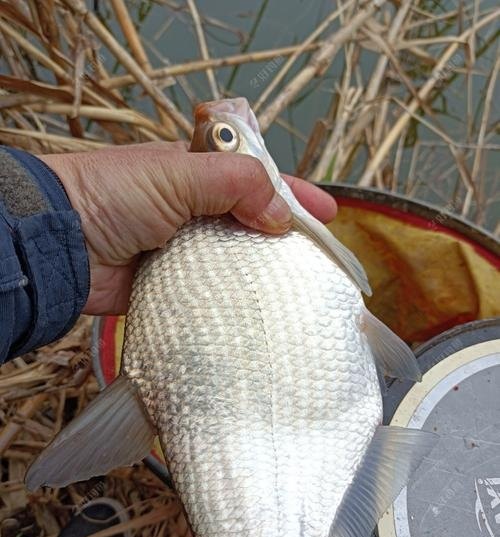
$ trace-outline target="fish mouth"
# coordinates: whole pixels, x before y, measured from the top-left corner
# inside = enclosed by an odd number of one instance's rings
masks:
[[[199,104],[195,106],[194,111],[194,116],[196,124],[200,123],[204,123],[210,121],[210,113],[207,106],[211,103],[203,103]],[[213,101],[214,106],[216,105],[216,101]]]

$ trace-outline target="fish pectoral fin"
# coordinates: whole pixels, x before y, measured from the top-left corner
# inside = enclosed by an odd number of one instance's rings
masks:
[[[416,381],[421,381],[422,375],[417,361],[415,356],[409,347],[393,332],[383,323],[370,312],[366,308],[363,313],[361,322],[363,331],[367,338],[371,350],[375,358],[378,369],[383,371],[384,374],[390,377],[402,379],[408,379]]]
[[[413,473],[432,449],[438,440],[438,435],[420,430],[388,426],[379,426],[357,470],[353,481],[346,491],[337,511],[329,533],[329,537],[370,537],[379,519],[407,483]]]
[[[67,427],[63,429],[30,466],[25,477],[27,489],[34,490],[43,485],[55,487],[65,486],[70,483],[87,479],[97,475],[103,475],[116,467],[130,465],[141,460],[150,452],[156,433],[131,382],[123,376],[119,377],[94,399]]]
[[[371,296],[372,293],[365,270],[355,255],[334,236],[328,229],[328,228],[305,211],[296,210],[292,206],[293,226],[307,236],[321,248],[327,256],[331,258],[348,276],[359,289],[364,292],[367,296]]]

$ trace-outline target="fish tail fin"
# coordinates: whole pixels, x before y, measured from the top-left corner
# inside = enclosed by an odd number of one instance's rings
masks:
[[[329,537],[370,537],[378,521],[384,512],[404,487],[413,473],[432,449],[438,440],[438,435],[420,430],[388,426],[379,426],[358,468],[353,481],[347,490],[338,508],[329,533]]]
[[[421,381],[422,375],[415,356],[406,343],[405,343],[384,324],[366,309],[365,309],[362,315],[362,329],[368,340],[369,345],[377,364],[377,368],[390,377],[402,379],[408,379],[416,381]]]
[[[131,465],[145,457],[151,449],[155,435],[155,431],[131,382],[125,376],[120,376],[94,399],[66,428],[61,431],[30,466],[25,477],[27,489],[34,490],[43,485],[55,487],[61,487],[73,482],[88,479],[96,475],[102,475],[119,466]]]

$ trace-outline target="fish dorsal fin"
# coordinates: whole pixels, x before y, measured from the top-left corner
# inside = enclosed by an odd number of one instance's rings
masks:
[[[372,292],[364,268],[354,254],[346,247],[320,222],[304,210],[298,210],[292,206],[293,223],[295,228],[308,236],[314,242],[346,273],[356,286],[360,288],[367,296],[371,296]]]
[[[402,379],[408,379],[416,381],[420,381],[422,377],[418,363],[411,349],[393,332],[383,323],[366,309],[365,309],[362,315],[362,329],[368,340],[369,345],[376,361],[377,367],[382,370],[384,374],[390,377]]]
[[[329,537],[370,537],[378,521],[384,512],[407,483],[412,474],[432,449],[438,440],[438,436],[432,433],[414,429],[408,429],[397,427],[379,426],[358,468],[353,481],[346,491],[337,511],[329,533]]]
[[[127,378],[120,376],[102,392],[64,429],[50,443],[29,468],[25,478],[26,486],[32,491],[43,485],[55,487],[65,486],[70,483],[87,479],[97,475],[103,475],[116,467],[130,465],[141,460],[150,452],[156,432],[149,420],[134,388]]]

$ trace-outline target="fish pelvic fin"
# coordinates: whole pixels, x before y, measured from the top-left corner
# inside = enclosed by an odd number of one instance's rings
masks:
[[[141,460],[150,452],[156,432],[148,417],[134,386],[126,377],[120,376],[101,392],[67,427],[63,429],[30,466],[25,477],[25,485],[32,491],[42,486],[61,487],[74,482],[88,479],[97,475],[104,475],[116,467],[130,465]]]
[[[387,376],[394,378],[414,380],[419,382],[423,378],[415,356],[407,344],[403,341],[383,323],[365,308],[363,312],[361,321],[362,329],[367,338],[371,350],[374,356],[378,370],[383,372]]]
[[[420,430],[388,426],[379,426],[358,468],[353,481],[347,490],[338,508],[329,533],[329,537],[370,537],[379,519],[407,483],[412,474],[420,465],[425,456],[429,454],[439,438],[436,434]]]

